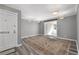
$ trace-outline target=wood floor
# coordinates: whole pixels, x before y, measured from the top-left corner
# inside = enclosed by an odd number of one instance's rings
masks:
[[[77,55],[78,54],[77,50],[76,41],[71,41],[66,39],[64,40],[65,39],[55,38],[49,38],[49,36],[32,36],[34,37],[25,38],[23,39],[22,46],[15,48],[14,47],[15,51],[15,52],[10,53],[7,55]]]
[[[23,55],[27,55],[25,54],[30,55],[77,55],[78,54],[77,50],[76,43],[75,41],[65,40],[58,38],[53,38],[51,39],[47,36],[32,36],[34,37],[24,38],[23,41],[23,45],[21,47],[17,48],[16,47],[16,51],[19,51],[19,54]]]

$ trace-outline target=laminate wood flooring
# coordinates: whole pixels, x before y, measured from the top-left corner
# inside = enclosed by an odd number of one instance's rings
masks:
[[[27,38],[25,38],[23,39],[23,43],[21,47],[16,48],[16,51],[21,55],[77,55],[78,54],[77,50],[76,41],[66,40],[67,39],[63,40],[65,39],[55,38],[51,38],[51,40],[48,36],[44,36],[42,35],[40,36],[35,36]]]

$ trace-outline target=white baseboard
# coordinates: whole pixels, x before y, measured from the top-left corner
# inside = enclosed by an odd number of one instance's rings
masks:
[[[15,49],[11,49],[9,50],[5,50],[7,51],[0,52],[0,55],[6,55],[10,53],[15,52]]]
[[[32,35],[26,36],[22,36],[21,39],[30,37],[39,35],[41,34],[35,34],[37,35]]]
[[[22,44],[18,44],[16,47],[22,46]]]
[[[78,41],[76,41],[76,43],[78,54],[79,56],[79,50],[78,45]]]

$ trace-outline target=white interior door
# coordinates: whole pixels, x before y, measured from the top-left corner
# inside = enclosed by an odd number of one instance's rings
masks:
[[[17,41],[18,37],[17,34],[18,36],[17,29],[17,24],[18,26],[17,21],[17,14],[14,13],[9,11],[0,9],[0,51],[6,50],[7,49],[12,48],[17,46]]]

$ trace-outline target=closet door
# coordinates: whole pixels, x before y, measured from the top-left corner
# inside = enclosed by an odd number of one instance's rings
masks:
[[[18,22],[17,18],[17,14],[6,10],[0,9],[0,51],[1,51],[12,48],[17,46],[17,42],[18,36],[17,29],[18,23],[16,22]]]

